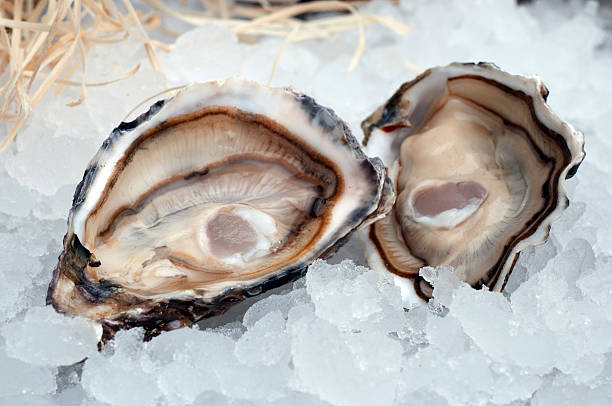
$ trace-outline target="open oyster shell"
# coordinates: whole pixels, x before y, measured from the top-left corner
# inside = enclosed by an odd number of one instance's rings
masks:
[[[477,288],[485,285],[494,290],[502,290],[522,249],[546,241],[551,224],[569,204],[563,187],[565,180],[574,175],[584,156],[584,136],[558,118],[545,103],[548,91],[539,79],[508,74],[489,63],[455,64],[429,69],[412,81],[402,85],[389,100],[362,123],[366,152],[372,156],[380,156],[388,168],[397,193],[396,202],[388,216],[372,225],[364,236],[367,260],[370,266],[397,274],[407,296],[414,292],[424,300],[431,296],[431,286],[418,275],[422,266],[452,265],[457,276]]]
[[[365,157],[346,125],[330,110],[316,104],[313,99],[289,89],[270,89],[248,81],[229,79],[225,81],[190,85],[169,100],[156,102],[149,111],[131,123],[120,123],[91,161],[75,193],[62,252],[48,292],[48,301],[60,312],[83,315],[102,323],[105,338],[110,338],[117,329],[143,326],[149,336],[222,312],[231,304],[300,277],[312,260],[328,254],[355,229],[381,217],[390,207],[393,197],[382,161]]]

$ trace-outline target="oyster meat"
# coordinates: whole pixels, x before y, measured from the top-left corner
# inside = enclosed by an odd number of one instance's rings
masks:
[[[372,225],[364,236],[367,262],[374,268],[387,270],[403,278],[403,285],[425,300],[431,296],[431,286],[418,275],[422,266],[453,265],[456,276],[477,288],[485,285],[491,289],[502,290],[521,250],[546,240],[552,222],[568,204],[564,188],[565,179],[573,176],[584,157],[584,136],[558,118],[546,104],[547,89],[538,78],[511,75],[488,63],[457,64],[429,69],[412,81],[402,85],[390,99],[362,123],[366,153],[380,156],[389,170],[398,197],[389,215]]]
[[[84,315],[103,324],[104,339],[110,338],[117,329],[142,326],[149,336],[223,312],[231,304],[301,276],[310,262],[329,253],[355,229],[384,215],[394,198],[381,160],[366,158],[345,124],[330,110],[316,104],[313,99],[289,89],[269,89],[249,81],[230,79],[225,81],[190,85],[167,101],[161,101],[133,122],[118,125],[93,159],[75,193],[62,252],[48,292],[48,300],[60,312]]]

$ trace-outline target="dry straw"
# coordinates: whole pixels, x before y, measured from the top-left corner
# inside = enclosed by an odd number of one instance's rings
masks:
[[[163,71],[157,53],[170,51],[171,45],[151,39],[149,32],[158,30],[172,37],[179,35],[163,28],[160,21],[164,18],[175,18],[195,26],[210,22],[225,25],[234,31],[241,40],[252,42],[263,36],[275,36],[285,38],[275,58],[269,81],[272,80],[282,50],[290,43],[316,38],[333,38],[338,32],[357,29],[359,33],[359,40],[348,70],[355,69],[365,48],[364,25],[381,23],[400,35],[410,31],[408,26],[390,18],[360,12],[357,8],[368,1],[316,1],[297,4],[297,0],[261,0],[255,1],[201,0],[204,12],[178,12],[160,0],[142,0],[153,8],[146,14],[135,9],[129,0],[0,0],[0,120],[12,123],[11,131],[0,141],[0,152],[7,148],[31,112],[54,84],[58,94],[66,86],[78,86],[81,90],[80,96],[68,106],[76,106],[85,99],[88,87],[101,86],[128,78],[138,71],[139,65],[119,77],[93,83],[87,82],[87,52],[97,44],[121,41],[133,36],[143,44],[150,63],[154,69]],[[310,20],[302,20],[295,17],[307,13],[316,13],[331,12]],[[80,80],[71,79],[79,71]]]

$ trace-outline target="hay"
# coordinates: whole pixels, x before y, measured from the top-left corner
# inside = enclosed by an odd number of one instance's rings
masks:
[[[157,52],[169,52],[171,45],[150,39],[149,32],[156,29],[172,37],[179,35],[164,29],[160,25],[162,18],[175,18],[195,26],[210,22],[222,24],[230,28],[244,41],[254,41],[263,36],[275,36],[285,38],[275,58],[269,84],[272,80],[282,51],[289,43],[318,38],[333,38],[338,32],[357,29],[359,33],[359,40],[348,69],[353,70],[358,63],[365,48],[364,25],[381,23],[398,34],[405,34],[410,28],[406,25],[390,18],[360,13],[356,8],[368,1],[316,1],[297,4],[297,0],[246,0],[231,2],[224,0],[201,0],[204,12],[178,12],[170,8],[161,0],[143,0],[155,10],[145,15],[134,8],[129,0],[121,0],[122,10],[114,0],[5,0],[0,2],[0,119],[13,125],[0,144],[0,152],[8,147],[31,112],[55,83],[57,95],[66,86],[78,86],[81,90],[80,96],[67,106],[76,106],[84,101],[89,87],[100,86],[127,79],[138,71],[139,65],[120,77],[94,83],[87,82],[87,52],[97,44],[122,41],[129,37],[137,38],[143,45],[151,65],[155,70],[163,71]],[[305,21],[295,18],[303,13],[340,12]],[[80,80],[71,79],[80,70]]]

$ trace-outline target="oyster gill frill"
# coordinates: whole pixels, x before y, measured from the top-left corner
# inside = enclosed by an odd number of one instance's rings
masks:
[[[107,339],[119,328],[144,327],[148,335],[194,322],[206,316],[220,313],[233,303],[302,276],[309,262],[328,253],[354,229],[378,218],[390,207],[389,180],[381,160],[366,158],[345,124],[330,110],[316,104],[313,99],[289,89],[270,89],[249,81],[232,79],[189,86],[167,101],[158,102],[134,122],[121,124],[108,138],[90,164],[75,193],[62,252],[47,297],[58,311],[87,316],[102,323]]]
[[[548,91],[538,78],[511,75],[488,63],[470,64],[455,64],[429,69],[412,81],[402,85],[390,99],[362,123],[366,153],[380,156],[388,168],[397,193],[396,202],[388,216],[372,225],[364,236],[367,262],[374,268],[388,270],[403,278],[413,279],[413,283],[397,278],[408,297],[412,289],[423,299],[431,297],[431,286],[418,275],[422,266],[453,265],[456,276],[477,288],[485,285],[494,290],[502,290],[521,250],[546,240],[552,222],[568,204],[564,188],[565,179],[573,176],[584,157],[584,136],[558,118],[545,103]]]

